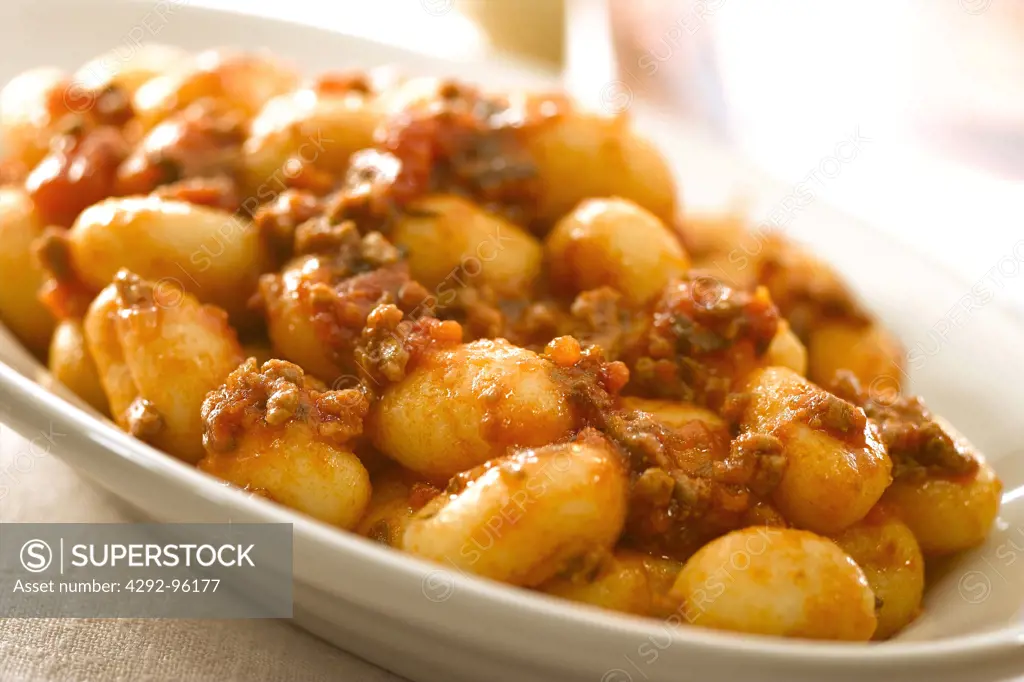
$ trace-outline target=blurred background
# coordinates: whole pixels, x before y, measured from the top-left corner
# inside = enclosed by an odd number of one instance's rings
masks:
[[[497,54],[560,70],[574,95],[612,112],[639,105],[658,107],[716,137],[776,179],[813,190],[814,195],[882,229],[972,282],[984,277],[1024,236],[1024,0],[680,0],[388,0],[325,3],[320,0],[193,0],[201,4],[329,27],[455,59],[480,59]],[[1024,306],[1024,278],[1016,278],[1024,255],[1001,273],[1014,300]],[[837,157],[856,153],[855,163]]]

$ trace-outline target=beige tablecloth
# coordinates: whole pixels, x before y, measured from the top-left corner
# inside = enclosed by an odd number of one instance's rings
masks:
[[[400,682],[400,678],[347,654],[281,620],[220,621],[166,620],[0,619],[0,681],[89,682],[127,681],[340,680],[356,682]],[[130,514],[111,497],[94,487],[50,454],[28,453],[27,443],[0,424],[0,522],[131,522]]]

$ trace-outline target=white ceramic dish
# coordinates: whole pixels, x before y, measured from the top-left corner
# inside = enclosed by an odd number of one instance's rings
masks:
[[[1019,360],[1024,341],[1024,320],[995,300],[965,314],[950,311],[972,288],[860,224],[822,206],[812,204],[795,215],[785,228],[823,253],[849,277],[862,295],[920,356],[912,387],[986,451],[1007,484],[1002,517],[988,544],[937,570],[922,617],[896,640],[876,645],[823,644],[734,635],[602,612],[440,569],[231,489],[127,436],[93,414],[59,386],[50,391],[47,373],[0,328],[0,420],[30,438],[51,427],[64,434],[50,451],[148,516],[161,521],[270,521],[294,523],[295,616],[298,623],[341,647],[419,682],[544,680],[621,682],[747,679],[786,682],[831,680],[1005,680],[1024,672],[1024,429],[1017,415],[1024,370]],[[551,76],[506,62],[454,64],[303,26],[215,12],[172,2],[155,25],[150,4],[123,1],[83,2],[48,0],[39,3],[7,2],[0,9],[0,42],[6,46],[0,81],[32,66],[51,64],[71,68],[133,36],[147,20],[152,39],[193,49],[224,45],[267,47],[292,57],[312,71],[329,67],[397,64],[407,71],[457,75],[490,83],[545,84]],[[778,205],[791,189],[768,182],[703,139],[648,112],[637,112],[638,125],[667,151],[689,198],[708,199],[737,188],[766,210]]]

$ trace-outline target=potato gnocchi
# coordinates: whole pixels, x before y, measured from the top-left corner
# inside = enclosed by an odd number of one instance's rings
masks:
[[[452,80],[337,71],[309,80],[270,54],[215,50],[193,55],[151,44],[118,64],[102,55],[72,74],[54,69],[27,70],[0,91],[0,279],[0,319],[73,392],[129,433],[244,491],[458,572],[488,578],[594,607],[701,627],[787,637],[858,641],[890,638],[918,616],[926,586],[926,561],[983,543],[998,514],[1002,484],[989,464],[955,429],[904,388],[904,349],[830,266],[782,234],[752,234],[738,215],[690,216],[682,205],[666,159],[621,116],[603,116],[554,93],[501,92]],[[757,254],[737,247],[756,236]]]

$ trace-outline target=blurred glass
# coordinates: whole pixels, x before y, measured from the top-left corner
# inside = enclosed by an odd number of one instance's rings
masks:
[[[611,54],[605,79],[621,91],[670,107],[758,155],[784,155],[789,144],[821,146],[841,130],[859,126],[1006,175],[1024,178],[1024,0],[830,0],[826,2],[795,0],[579,0],[569,4],[569,35],[572,42],[578,16],[603,11]],[[570,69],[599,69],[582,53]]]

